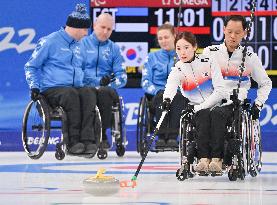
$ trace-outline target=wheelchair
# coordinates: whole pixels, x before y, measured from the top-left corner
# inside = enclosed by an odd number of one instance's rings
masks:
[[[233,114],[227,127],[227,133],[224,156],[230,150],[232,160],[231,164],[223,164],[223,169],[222,173],[197,173],[194,171],[194,167],[197,163],[197,150],[196,139],[197,135],[194,124],[192,120],[192,115],[188,115],[188,113],[184,111],[180,120],[181,125],[180,128],[180,135],[181,137],[179,145],[180,155],[180,168],[176,172],[176,178],[181,181],[189,178],[193,178],[196,174],[200,175],[211,176],[221,175],[226,172],[230,181],[236,181],[238,178],[244,180],[246,175],[249,174],[254,178],[261,171],[262,163],[262,157],[261,136],[259,120],[252,120],[252,116],[250,114],[250,100],[245,100],[242,104],[237,98],[237,94],[234,92],[232,101],[234,105]]]
[[[54,131],[61,130],[61,137],[60,141],[56,145],[55,155],[56,159],[60,160],[64,159],[65,155],[67,152],[66,145],[68,144],[67,119],[66,114],[61,106],[53,108],[47,104],[47,102],[44,96],[40,95],[38,101],[30,101],[27,106],[24,113],[22,131],[22,141],[24,149],[28,156],[32,159],[39,159],[43,154],[46,151],[50,135]],[[118,156],[123,156],[125,152],[126,140],[126,134],[124,115],[122,111],[121,107],[124,107],[122,98],[120,98],[120,101],[113,107],[112,112],[113,112],[112,119],[111,135],[113,140],[111,145],[116,144],[116,152]],[[107,150],[103,149],[101,145],[102,139],[102,127],[100,111],[96,105],[95,111],[94,128],[94,136],[98,139],[97,143],[99,148],[98,149],[97,155],[99,159],[105,159],[107,156]],[[77,156],[83,156],[87,158],[94,157],[89,154],[81,154]],[[31,139],[35,139],[36,143],[30,143]]]
[[[125,153],[126,147],[128,143],[126,139],[126,131],[125,122],[126,116],[125,118],[124,110],[125,106],[124,105],[123,99],[120,95],[118,101],[112,107],[112,121],[111,126],[110,133],[112,140],[111,146],[107,149],[106,149],[102,146],[101,142],[99,148],[97,155],[99,159],[106,159],[108,155],[107,152],[112,149],[115,144],[115,149],[117,156],[122,157]],[[102,142],[102,135],[100,141]]]
[[[145,94],[140,100],[138,111],[137,126],[136,138],[137,152],[140,153],[141,157],[145,156],[146,153],[150,142],[151,136],[153,133],[156,122],[154,121],[154,117],[152,113],[150,111],[150,103],[151,103],[147,98]],[[174,151],[178,151],[179,149],[178,147],[174,148],[167,147],[163,148],[158,148],[150,147],[152,148],[148,151],[155,152]],[[169,131],[168,132],[164,134],[169,134],[175,132],[172,130],[167,130]]]
[[[27,106],[24,113],[22,131],[22,141],[24,149],[28,156],[32,159],[39,159],[44,153],[46,151],[50,135],[55,131],[61,131],[61,137],[60,142],[56,143],[55,158],[58,160],[63,160],[67,151],[66,146],[68,143],[68,135],[67,118],[66,114],[60,106],[53,108],[47,104],[47,102],[44,96],[40,95],[38,101],[30,101]],[[94,134],[97,139],[101,140],[102,138],[101,118],[99,110],[96,105],[95,111],[95,115],[94,122],[95,123],[94,130]],[[81,154],[75,156],[83,156],[87,158],[94,157],[90,154]],[[36,139],[36,143],[30,143],[30,139]]]

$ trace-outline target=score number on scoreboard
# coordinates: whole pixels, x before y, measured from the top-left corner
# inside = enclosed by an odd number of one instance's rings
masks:
[[[257,53],[262,62],[263,67],[267,70],[277,70],[277,59],[273,57],[277,55],[277,0],[257,0],[256,4],[255,21],[252,27],[251,32],[249,39],[249,48]],[[249,20],[250,16],[249,12],[252,0],[246,0],[242,1],[236,0],[228,0],[224,1],[218,0],[212,0],[212,20],[211,24],[212,28],[212,35],[211,43],[216,44],[224,40],[224,35],[221,31],[223,30],[224,22],[224,17],[233,14],[238,14],[246,16],[246,19]]]

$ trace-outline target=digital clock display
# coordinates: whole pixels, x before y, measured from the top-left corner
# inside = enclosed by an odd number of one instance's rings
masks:
[[[114,30],[111,39],[119,45],[127,66],[128,77],[140,79],[141,74],[139,69],[147,55],[148,52],[158,47],[156,36],[157,28],[165,22],[169,22],[181,31],[192,31],[197,37],[200,49],[213,44],[218,44],[224,41],[223,27],[224,25],[224,17],[228,15],[235,14],[245,15],[248,20],[250,17],[251,0],[182,0],[181,6],[180,20],[178,21],[179,8],[181,0],[153,0],[149,1],[143,0],[133,0],[129,1],[123,0],[91,0],[91,15],[93,22],[101,12],[107,12],[111,14],[115,21]],[[267,70],[277,70],[277,59],[273,57],[277,55],[277,0],[257,0],[257,6],[255,14],[255,20],[250,37],[249,48],[254,50],[261,59],[263,67]]]

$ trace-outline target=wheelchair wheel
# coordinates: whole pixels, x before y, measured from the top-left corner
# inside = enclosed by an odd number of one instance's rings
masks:
[[[191,123],[186,119],[182,119],[181,117],[180,136],[181,136],[179,146],[180,156],[180,160],[181,166],[185,160],[188,164],[188,165],[193,164],[195,158],[197,154],[196,147],[195,139],[196,137],[195,129]]]
[[[98,158],[102,160],[107,158],[108,155],[106,150],[102,149],[99,149],[97,153]]]
[[[62,150],[56,150],[55,154],[55,158],[58,160],[63,160],[65,157],[65,152]]]
[[[40,99],[35,102],[33,101],[29,102],[25,111],[23,119],[22,134],[22,141],[24,149],[28,156],[33,159],[38,159],[42,156],[46,149],[48,144],[48,140],[50,135],[50,121],[48,108],[46,102],[42,96],[41,95]]]
[[[249,141],[250,131],[248,115],[245,111],[243,111],[241,117],[241,139],[242,143],[241,144],[241,164],[243,168],[244,175],[245,175],[245,171],[248,171],[250,166],[250,152]]]
[[[232,125],[231,124],[230,130],[229,149],[230,149],[233,156],[232,159],[232,163],[231,168],[228,173],[229,180],[232,181],[236,181],[238,177],[239,178],[243,181],[247,172],[248,174],[249,166],[249,123],[247,111],[243,110],[242,106],[240,106],[235,109],[234,114]]]
[[[229,180],[232,181],[236,181],[238,177],[239,173],[238,175],[238,170],[233,170],[232,168],[230,171],[229,169],[228,176]]]
[[[136,134],[137,142],[137,150],[143,158],[143,155],[144,157],[146,150],[147,152],[148,143],[147,139],[150,134],[150,122],[149,124],[150,115],[148,105],[147,106],[148,102],[146,96],[143,96],[140,101],[138,114],[137,125],[137,136]]]
[[[181,118],[181,123],[180,130],[181,136],[179,144],[180,158],[180,163],[182,167],[184,159],[185,157],[186,159],[187,152],[187,148],[186,144],[188,135],[188,124],[186,120],[182,120]]]
[[[188,171],[184,169],[182,172],[180,168],[176,171],[176,178],[180,181],[185,181],[183,180],[188,179]]]
[[[100,142],[102,142],[102,125],[100,112],[97,106],[95,108],[94,124],[94,135],[96,140],[97,148],[98,146],[99,148]]]
[[[141,143],[140,148],[140,155],[142,158],[146,156],[146,153],[148,149],[148,143],[145,141]]]
[[[114,107],[113,108],[112,122],[111,131],[111,135],[112,135],[116,145],[116,152],[119,157],[120,157],[124,156],[125,152],[126,141],[126,137],[125,118],[124,111],[124,107],[123,103],[122,98],[119,97],[119,103]]]
[[[124,156],[125,152],[125,147],[122,145],[118,145],[116,148],[116,152],[117,156],[121,157]]]
[[[261,171],[262,163],[262,152],[261,137],[259,120],[254,120],[256,121],[250,120],[250,143],[250,160],[251,162],[250,169],[249,171],[251,176],[254,177]]]

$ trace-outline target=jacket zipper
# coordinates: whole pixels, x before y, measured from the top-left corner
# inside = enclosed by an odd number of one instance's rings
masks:
[[[229,70],[229,68],[230,64],[229,66],[230,61],[230,57],[228,55],[228,59],[226,71],[226,76],[224,77],[228,76]],[[228,52],[228,51],[227,50],[227,52]]]
[[[70,44],[69,42],[69,48],[71,52],[72,56],[71,57],[71,64],[73,68],[73,81],[72,85],[74,88],[75,83],[74,78],[75,80],[75,68],[72,64],[73,59],[74,55],[73,50],[71,50],[71,46],[73,42],[73,40]]]
[[[98,43],[97,56],[96,69],[96,76],[97,78],[97,73],[99,60],[99,52],[100,46],[100,42]]]
[[[170,55],[168,55],[168,59],[167,70],[167,78],[169,74],[168,68],[170,63]]]
[[[205,98],[203,97],[201,89],[200,89],[198,81],[196,80],[196,76],[193,68],[190,62],[190,66],[194,77],[194,80],[197,86],[197,88],[203,100],[205,100]]]

